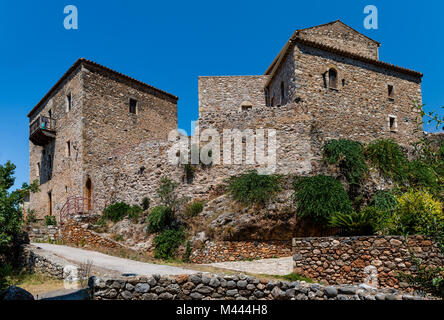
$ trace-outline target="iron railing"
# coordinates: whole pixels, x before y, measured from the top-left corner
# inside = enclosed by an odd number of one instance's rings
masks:
[[[42,130],[51,131],[55,132],[56,122],[56,120],[48,117],[43,116],[39,116],[30,126],[30,136],[38,130]]]

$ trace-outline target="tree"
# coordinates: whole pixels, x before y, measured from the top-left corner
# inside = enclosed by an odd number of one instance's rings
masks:
[[[0,249],[2,249],[6,246],[19,234],[20,234],[23,222],[22,212],[20,206],[24,201],[25,197],[31,192],[39,192],[38,181],[34,181],[30,186],[25,182],[20,190],[10,191],[11,187],[14,185],[15,179],[14,175],[16,167],[15,165],[8,161],[5,165],[0,165]]]

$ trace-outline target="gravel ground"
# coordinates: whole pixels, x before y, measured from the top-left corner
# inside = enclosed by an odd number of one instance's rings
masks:
[[[292,257],[285,257],[283,258],[278,258],[249,261],[225,262],[206,264],[206,265],[219,268],[223,268],[242,272],[246,272],[256,274],[279,275],[285,275],[289,274],[293,272],[293,262]]]

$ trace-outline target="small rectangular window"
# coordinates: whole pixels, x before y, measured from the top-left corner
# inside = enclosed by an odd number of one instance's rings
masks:
[[[137,100],[130,98],[129,103],[129,112],[133,114],[136,114],[137,110]]]
[[[38,162],[36,168],[36,176],[39,177],[40,175],[41,167],[40,166],[40,162]]]
[[[393,85],[388,85],[388,97],[390,100],[394,100],[394,89]]]
[[[67,108],[67,112],[71,111],[72,107],[72,96],[70,92],[66,97]]]
[[[389,116],[389,122],[388,124],[390,131],[395,132],[397,131],[397,120],[396,116]]]
[[[70,141],[67,141],[66,144],[66,153],[67,157],[71,157],[71,145]]]

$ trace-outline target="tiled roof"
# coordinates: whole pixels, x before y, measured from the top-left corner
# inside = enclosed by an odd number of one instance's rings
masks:
[[[150,89],[160,94],[177,101],[178,97],[140,81],[135,79],[116,71],[92,61],[84,58],[79,58],[65,73],[57,82],[47,93],[28,114],[28,117],[31,117],[36,110],[48,99],[50,98],[52,94],[58,90],[59,86],[73,71],[77,69],[81,64],[87,67],[93,67],[100,70],[108,72],[118,77]]]

